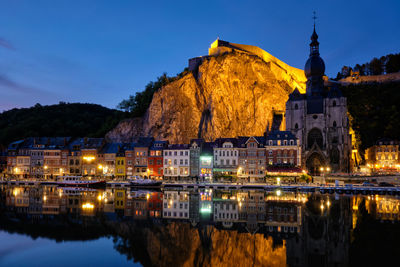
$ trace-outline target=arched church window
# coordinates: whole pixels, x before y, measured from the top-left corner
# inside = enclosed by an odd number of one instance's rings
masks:
[[[333,103],[333,107],[336,107],[336,101],[334,99]]]
[[[340,159],[340,155],[339,150],[335,147],[334,146],[330,152],[330,159],[332,164],[338,164]]]
[[[333,123],[333,127],[337,127],[337,124],[335,120]]]
[[[308,139],[307,137],[308,144],[308,148],[311,149],[315,142],[322,150],[323,146],[323,136],[321,130],[317,129],[318,128],[313,128],[308,134]]]
[[[295,129],[298,129],[298,123],[295,124]]]
[[[298,110],[298,104],[296,102],[295,106],[295,110]]]

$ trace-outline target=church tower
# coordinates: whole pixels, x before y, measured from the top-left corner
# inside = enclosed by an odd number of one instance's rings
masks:
[[[302,167],[307,169],[310,174],[319,175],[323,172],[348,172],[351,143],[349,132],[349,124],[347,114],[347,104],[346,99],[342,94],[337,83],[324,78],[325,68],[325,64],[319,53],[319,47],[318,36],[316,32],[314,23],[314,29],[311,36],[310,51],[310,55],[306,62],[304,70],[307,78],[306,93],[302,94],[296,89],[290,94],[286,106],[285,121],[286,119],[286,130],[293,132],[302,144]]]

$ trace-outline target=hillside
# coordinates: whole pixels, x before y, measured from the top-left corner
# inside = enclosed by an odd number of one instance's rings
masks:
[[[395,139],[400,139],[400,82],[374,82],[351,84],[341,87],[343,94],[347,97],[348,111],[351,117],[351,123],[356,135],[358,143],[361,149],[365,149],[373,145],[380,138],[385,137]]]
[[[305,92],[305,77],[302,71],[291,67],[260,49],[224,42],[216,49],[214,42],[210,50],[210,55],[196,59],[198,65],[194,67],[189,66],[189,71],[179,78],[165,85],[155,92],[149,107],[143,117],[124,121],[106,135],[109,138],[116,141],[126,141],[134,139],[141,135],[167,140],[174,143],[179,142],[189,142],[191,138],[203,137],[207,140],[225,136],[252,135],[262,135],[266,129],[271,124],[274,111],[284,111],[288,95],[297,87],[300,91]]]
[[[117,110],[109,109],[100,105],[93,104],[69,103],[61,103],[56,105],[42,106],[39,104],[29,108],[13,109],[0,113],[0,146],[6,146],[11,142],[29,136],[77,136],[102,137],[110,130],[118,124],[122,119],[126,118],[127,114]]]

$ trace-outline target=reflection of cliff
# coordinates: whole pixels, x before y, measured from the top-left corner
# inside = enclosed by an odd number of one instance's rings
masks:
[[[240,233],[235,231],[229,231],[219,230],[211,226],[207,226],[203,228],[192,228],[190,224],[182,223],[172,223],[161,227],[156,226],[149,228],[130,227],[125,224],[119,224],[114,226],[117,235],[125,237],[117,239],[115,247],[118,251],[125,254],[129,257],[140,261],[142,264],[150,266],[286,266],[286,254],[285,241],[283,246],[279,247],[274,247],[272,237],[266,238],[261,234]]]

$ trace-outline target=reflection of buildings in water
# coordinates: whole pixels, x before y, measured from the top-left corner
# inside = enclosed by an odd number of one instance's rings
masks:
[[[213,195],[213,190],[211,189],[205,189],[204,191],[200,191],[199,196],[199,205],[200,221],[203,221],[208,222],[213,219],[212,218]]]
[[[239,222],[245,222],[247,227],[248,231],[252,232],[256,232],[260,226],[265,223],[265,191],[257,191],[252,190],[245,192],[240,192],[237,194],[238,206]]]
[[[303,214],[304,216],[302,221],[303,225],[302,235],[295,238],[291,238],[286,240],[288,266],[347,266],[348,262],[350,242],[350,234],[352,223],[351,209],[350,205],[351,203],[350,198],[342,197],[337,200],[330,199],[330,196],[313,195],[308,198]]]
[[[357,215],[359,207],[363,200],[365,200],[365,207],[368,213],[378,220],[383,221],[400,221],[400,200],[392,196],[385,196],[373,195],[371,196],[363,197],[357,196],[353,197],[352,201],[353,215],[353,228],[355,228],[357,223]]]
[[[219,222],[221,222],[223,227],[228,228],[232,227],[235,222],[238,222],[239,218],[238,203],[236,199],[214,199],[214,221],[218,223]]]
[[[189,192],[187,191],[164,191],[163,200],[163,218],[174,219],[189,219]]]
[[[266,209],[266,221],[267,231],[270,232],[290,234],[296,233],[301,234],[302,218],[302,208],[305,199],[305,195],[301,194],[292,194],[288,193],[283,196],[267,196]]]
[[[162,213],[163,193],[159,192],[149,192],[151,193],[147,193],[146,197],[148,200],[148,205],[149,217],[152,218],[160,218]]]

